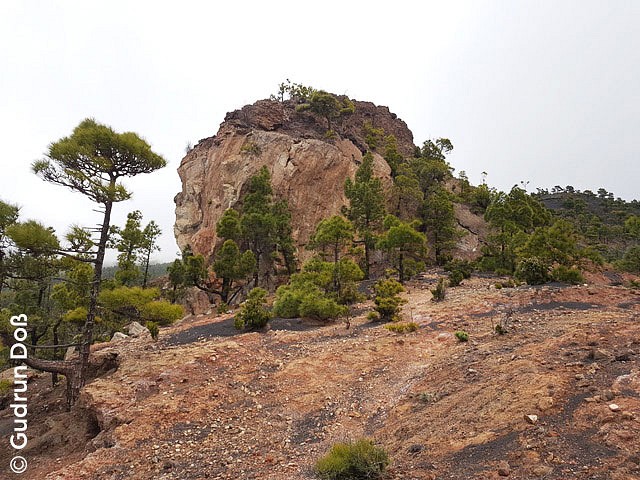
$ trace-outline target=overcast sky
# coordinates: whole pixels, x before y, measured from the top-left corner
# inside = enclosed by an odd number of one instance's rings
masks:
[[[489,184],[505,191],[518,182],[529,182],[528,188],[572,185],[582,190],[604,188],[625,199],[639,198],[640,164],[640,1],[517,1],[273,2],[53,1],[0,2],[0,147],[1,199],[22,205],[22,219],[35,218],[63,233],[69,224],[93,225],[100,219],[84,197],[45,183],[30,172],[30,163],[44,154],[49,143],[69,134],[83,118],[91,117],[120,131],[136,131],[169,161],[165,170],[127,181],[135,197],[116,206],[114,223],[123,224],[127,212],[138,209],[161,225],[163,236],[157,260],[171,260],[179,253],[173,237],[174,197],[181,187],[176,170],[187,144],[215,134],[226,113],[273,93],[284,78],[386,106],[407,122],[418,145],[428,138],[449,137],[455,146],[449,159],[458,172],[465,169],[473,183],[479,183],[484,170]]]

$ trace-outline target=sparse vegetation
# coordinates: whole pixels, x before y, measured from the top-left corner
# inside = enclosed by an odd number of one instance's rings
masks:
[[[229,312],[230,311],[230,307],[226,302],[222,302],[222,301],[217,305],[217,309],[216,309],[218,314],[225,314]]]
[[[266,301],[268,292],[262,288],[256,287],[250,291],[247,299],[242,305],[238,313],[235,318],[234,324],[235,328],[240,330],[245,329],[249,329],[256,330],[265,327],[272,316],[271,312],[266,308]]]
[[[515,273],[516,278],[525,282],[529,285],[538,285],[546,283],[550,280],[549,268],[546,262],[536,256],[522,259],[519,263]]]
[[[375,296],[374,297],[375,309],[379,316],[381,321],[391,321],[396,318],[400,310],[400,306],[406,301],[399,296],[399,293],[406,291],[400,283],[393,279],[383,279],[374,285]]]
[[[431,290],[432,296],[432,301],[438,302],[444,300],[446,296],[446,289],[447,287],[445,279],[442,276],[438,281],[436,288]]]
[[[159,333],[159,327],[157,323],[152,321],[147,321],[145,325],[146,327],[149,331],[153,340],[155,341],[158,339]]]
[[[405,333],[417,331],[419,327],[417,323],[413,322],[393,322],[385,325],[384,328],[392,332],[399,333]]]
[[[494,285],[496,289],[509,288],[514,288],[517,286],[513,279],[509,279],[505,281],[496,282]]]
[[[4,379],[0,380],[0,396],[3,396],[7,394],[11,391],[13,387],[13,383],[11,380],[7,379]]]
[[[466,260],[455,259],[448,262],[444,265],[444,269],[449,272],[448,278],[450,287],[454,287],[460,285],[462,280],[470,278],[473,271],[473,267],[472,263]]]
[[[347,443],[338,443],[332,446],[329,452],[315,463],[315,471],[322,480],[374,480],[382,478],[390,462],[389,456],[383,448],[375,446],[371,440],[361,439],[355,442]]]
[[[560,265],[551,271],[551,276],[555,281],[567,283],[575,285],[580,284],[585,282],[584,277],[580,271],[576,268],[570,268],[563,265]]]
[[[466,331],[460,330],[461,331],[456,331],[454,334],[457,339],[461,342],[467,342],[469,339],[469,335]]]
[[[241,152],[245,154],[251,155],[258,156],[262,153],[259,145],[253,142],[245,142],[240,149]]]

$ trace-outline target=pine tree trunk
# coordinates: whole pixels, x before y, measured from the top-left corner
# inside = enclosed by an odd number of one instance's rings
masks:
[[[146,254],[144,275],[142,287],[146,289],[148,279],[148,275],[150,258],[151,251],[148,249]]]
[[[78,366],[72,373],[71,377],[67,376],[67,392],[70,397],[68,401],[72,406],[79,396],[80,390],[84,385],[86,380],[91,346],[93,339],[93,333],[97,308],[98,298],[100,290],[103,265],[109,230],[110,220],[112,209],[112,202],[108,200],[105,204],[105,209],[96,256],[93,281],[91,287],[88,312],[83,331],[82,342],[80,346],[80,362]]]

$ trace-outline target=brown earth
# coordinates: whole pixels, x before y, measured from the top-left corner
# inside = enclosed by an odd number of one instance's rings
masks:
[[[640,480],[640,293],[623,287],[603,284],[571,287],[559,285],[494,289],[495,278],[474,278],[448,291],[445,301],[433,304],[429,290],[438,275],[434,272],[410,284],[403,316],[421,325],[416,333],[397,335],[364,319],[371,304],[359,305],[348,330],[343,323],[324,325],[277,320],[268,332],[235,334],[230,325],[230,315],[190,317],[161,332],[159,343],[144,337],[96,346],[96,357],[118,353],[119,368],[87,384],[79,405],[70,413],[63,412],[63,385],[51,390],[47,375],[38,375],[30,382],[29,448],[23,455],[31,462],[22,479],[313,479],[312,464],[336,441],[367,436],[386,448],[392,457],[389,479],[492,479],[507,474],[511,478]],[[10,410],[0,411],[2,479],[7,477]],[[452,334],[461,329],[469,332],[469,343],[458,342]],[[509,333],[499,336],[492,331],[497,322],[504,323]]]

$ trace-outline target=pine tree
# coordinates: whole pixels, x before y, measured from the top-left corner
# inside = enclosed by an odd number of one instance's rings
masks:
[[[385,212],[384,201],[384,194],[381,180],[373,176],[373,155],[368,151],[363,157],[362,163],[356,172],[354,181],[348,178],[345,183],[345,194],[349,201],[349,206],[345,210],[345,215],[352,223],[359,235],[360,239],[364,246],[365,257],[364,266],[365,278],[369,279],[369,273],[371,250],[375,248],[376,235],[381,228]]]
[[[166,162],[162,157],[152,151],[150,146],[136,134],[131,132],[117,133],[109,127],[98,123],[94,120],[88,119],[83,121],[76,127],[71,135],[51,144],[45,159],[34,162],[33,167],[34,172],[46,181],[66,187],[85,196],[102,207],[102,220],[91,261],[94,266],[94,275],[90,291],[89,304],[81,341],[79,362],[75,363],[50,363],[33,358],[26,361],[31,367],[64,374],[67,378],[68,386],[67,394],[69,407],[77,399],[80,391],[86,380],[100,289],[104,258],[109,232],[113,204],[129,199],[131,194],[120,181],[120,179],[154,171],[165,166]]]
[[[396,266],[400,283],[404,283],[405,280],[424,267],[423,261],[427,253],[426,240],[425,235],[415,230],[414,225],[409,223],[403,222],[393,215],[386,215],[384,222],[384,226],[386,230],[380,238],[377,245],[378,247],[388,252]]]

